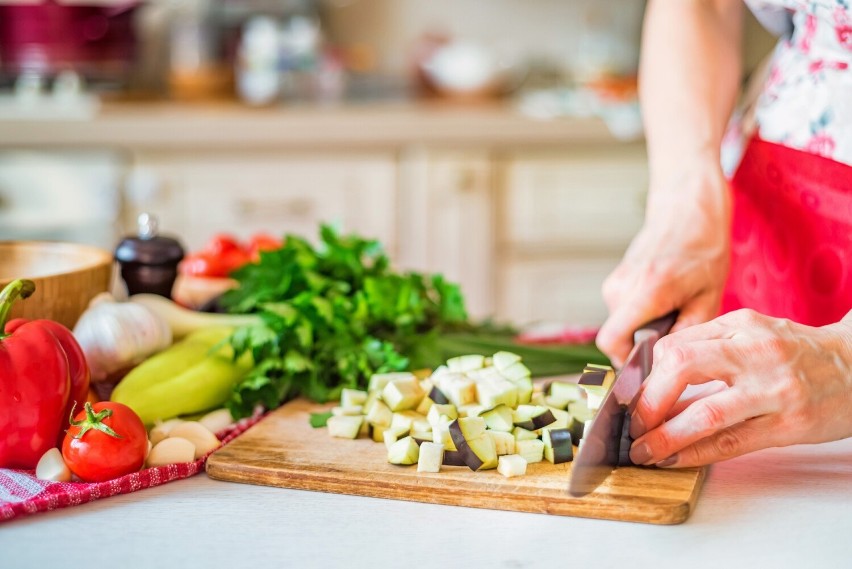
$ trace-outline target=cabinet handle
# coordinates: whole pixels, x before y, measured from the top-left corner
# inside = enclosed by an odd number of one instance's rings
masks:
[[[237,201],[235,209],[238,215],[242,218],[266,219],[271,218],[303,218],[313,216],[316,204],[311,200],[306,198],[297,198],[289,200],[259,200],[243,199]]]

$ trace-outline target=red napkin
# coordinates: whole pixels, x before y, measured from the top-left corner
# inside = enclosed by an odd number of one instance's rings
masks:
[[[116,495],[129,493],[189,477],[201,472],[209,454],[193,462],[176,464],[144,469],[109,481],[97,483],[71,482],[72,483],[54,482],[36,479],[33,470],[0,469],[0,522],[7,521],[17,517],[35,513],[73,506]],[[264,416],[260,413],[240,421],[230,428],[216,435],[225,445],[260,420]]]

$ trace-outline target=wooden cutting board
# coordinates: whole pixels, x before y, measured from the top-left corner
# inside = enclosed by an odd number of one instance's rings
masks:
[[[326,428],[314,429],[309,424],[309,413],[326,410],[331,406],[319,406],[303,400],[296,400],[281,407],[228,445],[211,455],[206,464],[207,474],[214,479],[280,487],[461,506],[663,524],[676,524],[686,521],[694,506],[707,469],[664,470],[633,467],[619,467],[599,489],[583,498],[572,497],[567,492],[571,463],[556,465],[545,462],[529,465],[525,477],[506,478],[495,471],[474,472],[465,467],[444,467],[440,473],[418,473],[415,466],[404,467],[387,464],[385,446],[365,438],[350,440],[329,437]]]

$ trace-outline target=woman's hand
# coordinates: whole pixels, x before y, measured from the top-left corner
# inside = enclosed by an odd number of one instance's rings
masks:
[[[662,338],[655,347],[653,369],[643,386],[631,423],[631,434],[635,439],[630,454],[634,463],[667,467],[688,467],[708,464],[764,448],[802,443],[817,443],[852,437],[852,324],[844,322],[820,328],[814,328],[762,315],[750,310],[740,310]],[[703,384],[719,380],[721,389],[712,390],[686,403],[678,399],[688,385]]]
[[[632,333],[643,324],[677,308],[681,312],[673,331],[711,319],[718,314],[722,292],[728,274],[731,216],[730,192],[715,153],[709,153],[707,157],[686,165],[663,186],[652,190],[649,196],[646,218],[643,228],[632,242],[622,261],[604,282],[603,293],[610,315],[597,336],[597,344],[619,367],[632,347]]]

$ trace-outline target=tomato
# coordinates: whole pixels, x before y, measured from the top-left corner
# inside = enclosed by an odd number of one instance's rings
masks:
[[[224,276],[228,276],[232,272],[238,269],[251,261],[249,255],[241,249],[232,250],[222,254],[219,259],[220,262],[224,270]]]
[[[179,270],[181,274],[193,276],[212,277],[225,277],[230,270],[221,257],[217,257],[206,253],[188,254],[181,262],[179,266]]]
[[[114,402],[101,402],[93,405],[87,402],[84,410],[77,414],[62,444],[62,455],[70,470],[82,480],[86,482],[100,482],[113,479],[140,470],[144,463],[148,448],[147,432],[139,416],[128,406]]]
[[[238,240],[232,235],[222,233],[224,234],[218,234],[211,238],[203,250],[205,252],[214,257],[218,257],[233,251],[243,251],[242,247]]]

